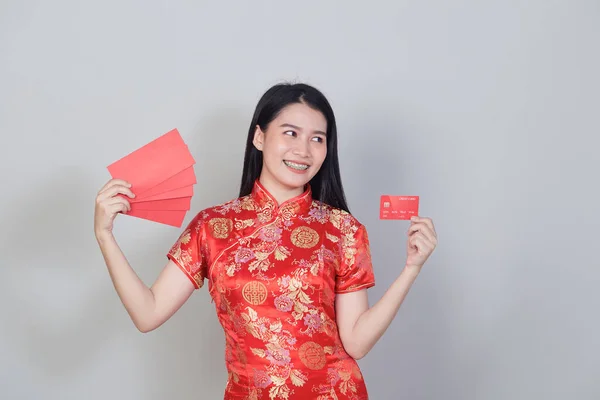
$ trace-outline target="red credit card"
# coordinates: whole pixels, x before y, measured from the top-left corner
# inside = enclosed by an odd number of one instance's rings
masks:
[[[387,220],[409,220],[413,216],[417,216],[419,208],[419,196],[402,196],[382,195],[380,201],[380,219]]]

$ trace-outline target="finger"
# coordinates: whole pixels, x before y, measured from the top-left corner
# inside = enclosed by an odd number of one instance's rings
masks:
[[[416,232],[422,232],[428,240],[429,240],[433,243],[437,243],[437,239],[435,235],[431,230],[428,225],[427,225],[423,223],[413,223],[409,228],[408,232],[409,236],[410,236]]]
[[[430,245],[429,245],[427,240],[422,236],[416,236],[412,238],[411,243],[412,247],[416,249],[419,253],[424,254],[430,249]]]
[[[415,245],[419,253],[424,254],[428,251],[429,248],[425,240],[421,237],[417,237],[416,239],[415,237]]]
[[[131,211],[131,206],[130,202],[126,199],[122,197],[118,196],[118,197],[111,198],[107,200],[107,206],[112,206],[118,204],[124,204],[129,212],[130,209]]]
[[[105,193],[115,187],[124,187],[130,189],[132,184],[128,182],[121,179],[114,179],[105,185],[105,187],[97,194],[100,194]]]
[[[411,218],[411,221],[416,222],[420,222],[426,224],[430,229],[434,236],[437,237],[437,233],[434,226],[433,222],[431,218],[427,217],[425,217],[415,216]]]
[[[416,243],[415,238],[411,237],[409,240],[409,246],[411,249],[415,249],[416,247]]]
[[[420,231],[425,233],[425,232],[429,233],[433,238],[433,233],[430,228],[426,224],[419,222],[414,222],[409,226],[408,233],[411,234],[414,232]]]
[[[121,179],[111,179],[102,187],[98,193],[99,194],[103,192],[109,188],[115,186],[115,185],[119,185],[127,187],[131,187],[131,185],[128,181]]]
[[[131,198],[135,198],[135,194],[127,187],[120,185],[116,185],[107,189],[101,194],[98,197],[98,201],[100,202],[108,198],[116,196],[118,194],[122,194],[127,196]]]
[[[435,243],[430,240],[424,234],[420,232],[415,232],[411,238],[413,244],[418,242],[423,243],[426,248],[431,249],[429,248],[433,249],[435,247]]]
[[[423,240],[428,240],[425,235],[421,232],[417,231],[412,233],[409,240],[414,243],[414,239],[415,240],[418,238],[425,239]]]
[[[417,217],[419,218],[417,222],[419,222],[423,223],[428,226],[428,227],[435,237],[437,234],[433,223],[430,217]]]
[[[122,203],[115,203],[117,204],[110,205],[108,208],[111,214],[124,213],[128,212],[129,210],[128,206],[126,204]]]
[[[421,232],[416,232],[412,235],[411,239],[414,242],[419,239],[423,241],[429,242],[429,239]]]

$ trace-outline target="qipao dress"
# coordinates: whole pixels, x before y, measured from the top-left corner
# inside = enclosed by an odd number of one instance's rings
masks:
[[[206,282],[225,335],[225,358],[228,375],[224,400],[242,399],[249,400],[269,399],[368,400],[366,386],[357,362],[344,350],[337,328],[334,303],[336,294],[356,291],[374,286],[375,282],[366,228],[351,214],[313,199],[310,184],[302,194],[279,205],[272,195],[256,179],[251,194],[201,211],[191,220],[167,254],[189,278],[197,290]]]

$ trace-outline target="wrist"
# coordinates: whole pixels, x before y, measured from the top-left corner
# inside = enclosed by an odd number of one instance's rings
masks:
[[[95,233],[96,238],[99,243],[102,243],[112,239],[112,232],[104,230],[96,230]]]
[[[408,274],[416,277],[420,273],[422,266],[411,264],[405,264],[402,273]]]

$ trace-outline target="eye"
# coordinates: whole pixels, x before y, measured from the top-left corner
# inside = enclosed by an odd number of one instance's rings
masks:
[[[326,140],[321,136],[316,136],[312,139],[320,143],[322,143]]]
[[[292,136],[296,135],[296,132],[292,131],[293,130],[282,132],[286,135],[288,135]]]

